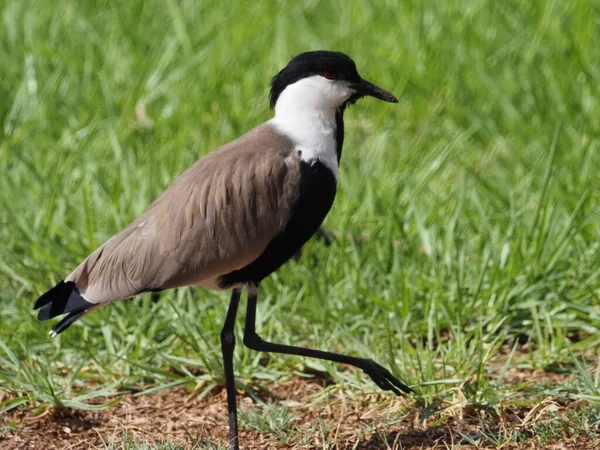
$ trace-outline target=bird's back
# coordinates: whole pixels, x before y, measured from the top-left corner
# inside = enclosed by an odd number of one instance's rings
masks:
[[[242,269],[258,259],[272,241],[285,227],[290,218],[301,187],[301,161],[290,140],[267,124],[263,124],[234,141],[221,147],[202,158],[181,175],[141,216],[106,242],[81,263],[61,284],[38,299],[35,307],[43,307],[39,316],[44,319],[71,312],[84,312],[95,306],[144,293],[188,285],[199,285],[214,289],[227,288],[220,280],[225,275]]]
[[[192,284],[216,288],[216,277],[245,266],[258,257],[285,223],[290,213],[299,183],[299,160],[293,151],[293,144],[266,124],[254,129],[240,138],[210,153],[198,161],[185,172],[136,220],[89,256],[66,280],[74,282],[88,301],[105,303],[152,290],[159,290]]]

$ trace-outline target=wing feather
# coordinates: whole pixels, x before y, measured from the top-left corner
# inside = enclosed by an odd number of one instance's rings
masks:
[[[294,144],[267,125],[262,125],[238,139],[205,156],[186,171],[137,219],[90,255],[66,280],[73,281],[85,299],[94,304],[105,303],[133,296],[143,292],[194,284],[217,288],[214,280],[220,275],[243,267],[256,259],[283,227],[290,214],[300,182],[299,175],[300,160],[293,151]]]

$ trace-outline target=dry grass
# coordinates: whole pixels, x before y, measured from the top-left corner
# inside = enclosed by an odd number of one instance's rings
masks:
[[[599,449],[600,445],[594,438],[594,433],[600,438],[600,428],[585,435],[570,433],[572,417],[584,412],[590,406],[582,401],[567,401],[550,398],[539,399],[527,406],[519,407],[517,399],[497,414],[485,407],[439,404],[433,413],[409,399],[392,399],[386,394],[357,395],[352,392],[344,391],[322,379],[294,379],[242,396],[243,423],[240,436],[245,448],[259,449],[276,448],[311,449],[329,448],[350,449],[467,449],[483,448],[522,449]],[[145,444],[164,445],[170,449],[220,448],[226,444],[227,434],[225,392],[219,391],[201,399],[193,392],[177,388],[145,396],[127,396],[115,407],[105,411],[59,410],[50,409],[38,414],[21,410],[10,413],[2,422],[13,422],[13,429],[0,439],[0,445],[6,450],[19,449],[128,449]],[[568,381],[569,377],[539,370],[519,370],[512,368],[505,375],[508,384],[549,383],[558,385]],[[547,427],[562,428],[560,435],[552,439],[539,433]],[[506,438],[506,443],[498,445],[490,440],[491,435]],[[256,423],[271,424],[272,429],[267,432]]]

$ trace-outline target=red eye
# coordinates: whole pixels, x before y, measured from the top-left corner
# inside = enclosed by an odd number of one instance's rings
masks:
[[[322,71],[322,76],[323,76],[328,79],[332,80],[336,78],[335,74],[332,72],[327,70],[323,70],[325,71]]]

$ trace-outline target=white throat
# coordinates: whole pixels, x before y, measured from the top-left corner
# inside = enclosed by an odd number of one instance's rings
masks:
[[[287,86],[280,95],[275,106],[275,117],[268,122],[292,140],[302,160],[311,163],[319,161],[329,168],[337,179],[338,171],[338,165],[336,149],[336,125],[335,114],[340,105],[351,96],[354,92],[346,82],[329,80],[321,76],[312,76]]]

